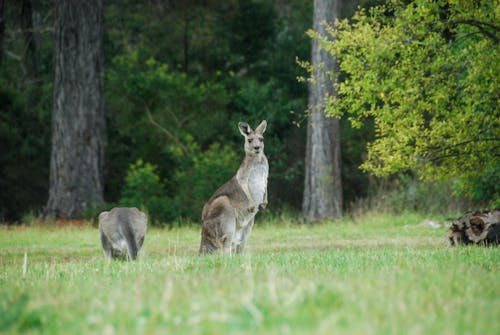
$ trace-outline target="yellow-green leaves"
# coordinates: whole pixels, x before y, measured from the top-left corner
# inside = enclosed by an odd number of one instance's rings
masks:
[[[498,1],[492,0],[471,3],[464,0],[444,0],[438,1],[418,0],[407,4],[403,1],[392,1],[385,5],[373,8],[369,11],[361,10],[350,20],[339,21],[327,30],[331,36],[327,37],[311,33],[312,38],[321,40],[327,51],[338,59],[341,79],[337,83],[338,97],[329,97],[327,110],[332,115],[338,116],[347,115],[354,126],[359,126],[368,118],[375,119],[376,139],[368,146],[368,159],[361,167],[378,175],[385,175],[408,169],[416,170],[424,179],[437,179],[451,176],[472,177],[481,175],[482,171],[500,166],[500,112],[498,106],[500,94],[500,50],[498,40],[499,27],[496,17],[500,7]]]

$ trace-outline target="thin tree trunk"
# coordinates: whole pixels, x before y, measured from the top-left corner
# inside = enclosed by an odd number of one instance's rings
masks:
[[[4,50],[4,44],[5,26],[5,14],[4,16],[5,8],[5,4],[6,0],[0,0],[0,64],[2,63]]]
[[[86,207],[90,205],[97,205],[103,202],[103,165],[105,141],[105,120],[103,99],[102,66],[102,0],[75,1],[71,0],[56,0],[55,48],[55,71],[53,95],[52,134],[52,150],[51,155],[49,197],[46,210],[49,216],[72,218],[81,216]]]
[[[304,191],[302,212],[306,220],[313,221],[342,217],[341,153],[339,120],[335,118],[326,118],[325,113],[325,96],[335,94],[333,80],[327,73],[336,71],[336,61],[324,50],[320,50],[319,41],[313,40],[311,59],[314,69],[313,76],[315,80],[309,84],[309,115],[308,120]],[[314,0],[314,30],[322,35],[326,34],[323,22],[333,23],[340,14],[340,0]]]
[[[33,15],[32,0],[22,0],[21,19],[21,26],[23,33],[25,44],[23,55],[23,62],[26,69],[26,76],[31,79],[36,79],[38,75],[38,68],[36,58],[36,46],[34,37],[33,20]]]
[[[183,38],[183,63],[182,68],[183,72],[187,74],[188,70],[188,66],[189,58],[188,60],[189,54],[189,35],[188,37],[189,31],[189,17],[187,12],[188,8],[184,8],[184,17]]]

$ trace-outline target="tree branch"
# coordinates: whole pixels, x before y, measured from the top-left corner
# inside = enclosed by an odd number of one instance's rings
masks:
[[[500,138],[492,137],[486,138],[476,138],[467,140],[446,146],[442,147],[429,148],[429,152],[426,158],[427,162],[433,162],[442,160],[447,158],[460,156],[461,155],[465,155],[469,152],[461,152],[457,148],[465,145],[471,143],[478,142],[491,141],[500,142]]]
[[[500,138],[492,137],[490,138],[476,138],[460,142],[446,146],[442,147],[438,147],[430,148],[433,152],[439,152],[458,147],[467,144],[475,142],[496,141],[500,142]]]
[[[450,22],[452,26],[455,26],[460,24],[464,24],[473,26],[479,29],[480,32],[488,37],[494,41],[494,42],[499,43],[500,39],[496,34],[500,29],[500,28],[493,24],[486,22],[479,21],[473,20],[464,19],[460,20],[455,20]],[[491,32],[485,28],[489,28],[493,30],[495,32]]]
[[[15,54],[15,53],[8,50],[4,50],[4,53],[11,58],[17,61],[21,62],[22,60],[22,56]]]
[[[496,141],[500,142],[500,138],[488,138],[484,139],[474,139],[465,141],[444,147],[435,149],[426,157],[426,161],[433,162],[445,159],[445,158],[456,157],[471,154],[471,151],[460,152],[457,148],[459,146],[474,142],[489,141]],[[495,149],[500,148],[500,145],[492,147],[494,148],[494,150],[490,153],[494,156],[500,156],[500,154]],[[451,152],[446,153],[445,150],[451,150]],[[439,153],[444,153],[441,155],[435,155]]]
[[[153,125],[163,132],[167,137],[173,141],[180,147],[182,152],[183,152],[184,156],[188,157],[189,155],[189,151],[185,145],[180,141],[178,137],[155,121],[147,105],[145,105],[145,110],[149,120],[152,125]]]

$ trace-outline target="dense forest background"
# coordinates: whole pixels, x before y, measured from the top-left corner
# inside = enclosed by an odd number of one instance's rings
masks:
[[[171,222],[181,218],[198,219],[203,204],[217,187],[234,174],[242,158],[242,139],[237,129],[237,121],[245,121],[254,127],[263,119],[267,119],[266,154],[270,163],[269,200],[271,211],[300,210],[303,195],[308,86],[296,79],[307,72],[297,64],[297,60],[309,60],[311,52],[311,39],[304,33],[312,27],[313,2],[300,0],[156,1],[104,1],[104,93],[107,133],[104,169],[104,197],[107,205],[87,209],[89,218],[104,206],[121,205],[145,207],[156,222]],[[0,1],[3,20],[0,25],[0,221],[21,220],[23,216],[41,214],[48,198],[54,65],[54,1],[31,0],[15,1]],[[366,157],[366,144],[374,138],[374,125],[369,121],[355,130],[344,117],[341,121],[343,205],[381,202],[381,190],[398,189],[396,195],[385,194],[385,200],[396,202],[400,208],[417,209],[421,206],[445,206],[453,196],[453,181],[425,186],[415,181],[411,172],[384,179],[374,178],[358,168]],[[488,202],[498,189],[486,194],[484,188],[492,188],[491,176],[477,182],[479,190],[471,200]],[[368,8],[378,1],[343,2],[342,17],[351,17],[357,5]]]

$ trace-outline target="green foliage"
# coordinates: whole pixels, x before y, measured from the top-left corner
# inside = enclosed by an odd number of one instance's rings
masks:
[[[204,204],[215,190],[234,175],[239,163],[239,158],[231,148],[214,143],[203,152],[191,137],[186,139],[189,152],[187,156],[178,146],[172,145],[168,149],[172,155],[177,168],[173,171],[172,176],[168,183],[160,178],[157,166],[139,160],[134,164],[130,165],[121,192],[121,197],[118,203],[121,206],[139,207],[147,213],[153,225],[163,225],[169,222],[180,224],[179,218],[185,218],[192,221],[198,221]]]
[[[216,81],[209,81],[198,83],[184,74],[170,70],[168,65],[146,56],[140,52],[131,53],[114,57],[112,68],[107,73],[107,98],[110,104],[110,110],[116,118],[121,132],[141,131],[136,128],[137,122],[148,122],[148,111],[153,116],[155,120],[171,132],[171,140],[188,132],[203,143],[214,136],[224,124],[225,108],[227,97],[224,86]],[[144,131],[151,132],[151,125],[147,127]],[[212,127],[205,127],[206,123],[211,123]],[[210,111],[210,113],[203,113],[203,111]]]
[[[465,179],[465,178],[457,180],[455,184],[455,188],[458,192],[458,193],[469,197],[475,201],[484,204],[484,208],[500,208],[500,162],[497,162],[497,166],[488,166],[483,170],[481,174],[474,178]]]
[[[0,69],[0,195],[0,220],[11,219],[19,219],[23,212],[34,211],[39,211],[46,201],[48,181],[48,172],[50,152],[50,114],[48,108],[47,95],[51,93],[51,85],[46,85],[42,87],[30,87],[20,90],[14,86],[9,74],[4,73],[4,69]],[[2,77],[2,72],[8,78]]]
[[[401,171],[415,169],[420,177],[432,180],[458,176],[463,180],[480,178],[483,172],[498,170],[498,144],[500,140],[500,120],[498,112],[498,104],[500,73],[500,52],[496,27],[499,10],[499,2],[492,0],[479,2],[442,0],[438,1],[419,0],[411,2],[395,1],[371,9],[358,11],[351,20],[338,21],[335,29],[330,27],[329,32],[335,43],[311,31],[312,36],[321,41],[324,48],[338,59],[342,78],[337,85],[338,97],[329,97],[329,113],[336,116],[346,115],[356,127],[369,118],[375,121],[375,140],[368,145],[368,157],[361,167],[382,176]]]
[[[116,171],[124,171],[128,165],[138,159],[144,158],[158,166],[160,175],[170,179],[175,168],[171,151],[164,148],[175,146],[187,154],[187,144],[182,142],[184,137],[192,137],[200,145],[216,140],[226,124],[225,113],[225,103],[227,96],[224,87],[216,82],[197,83],[183,74],[169,69],[168,65],[140,55],[137,51],[127,55],[117,56],[106,78],[108,109],[109,120],[108,125],[109,139],[107,172],[109,189],[114,190],[119,189],[124,176]],[[110,193],[112,198],[117,196]]]
[[[244,64],[251,64],[253,65],[263,58],[261,54],[266,52],[274,36],[276,26],[274,21],[276,16],[274,3],[265,1],[245,0],[239,0],[239,11],[228,24],[228,28],[232,33],[229,39],[231,50],[240,55],[241,59],[235,59],[235,65],[240,67]]]
[[[184,156],[183,153],[174,146],[170,149],[178,166],[172,177],[171,187],[174,191],[170,196],[171,207],[170,218],[185,217],[195,221],[199,221],[203,206],[215,191],[219,187],[233,176],[238,168],[241,159],[230,146],[223,146],[218,143],[211,144],[207,149],[202,151],[197,144],[190,139],[188,142],[189,152],[189,156]]]
[[[344,201],[348,203],[358,199],[367,197],[371,191],[373,180],[370,176],[359,168],[367,154],[367,144],[374,139],[374,128],[372,120],[368,120],[360,127],[354,127],[346,118],[340,119],[342,152],[342,178]]]
[[[149,163],[145,163],[139,159],[135,164],[131,164],[127,173],[121,193],[121,197],[118,204],[125,207],[137,207],[147,213],[151,224],[158,225],[164,222],[168,219],[168,205],[164,185],[157,172],[157,167]]]
[[[453,180],[442,180],[430,182],[419,180],[414,176],[406,174],[402,174],[389,178],[382,178],[377,180],[370,190],[366,197],[357,199],[350,204],[350,213],[353,215],[363,215],[368,212],[374,212],[398,214],[412,212],[421,213],[427,215],[435,215],[447,213],[448,217],[456,216],[460,215],[466,211],[474,209],[473,203],[466,197],[457,193]]]

